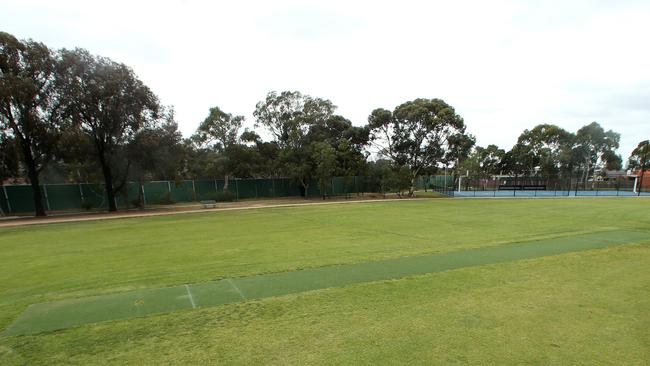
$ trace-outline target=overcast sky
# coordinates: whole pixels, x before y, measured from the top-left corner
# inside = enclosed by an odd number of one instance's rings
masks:
[[[340,113],[358,126],[366,123],[368,114],[377,107],[392,109],[400,103],[420,97],[445,99],[464,119],[480,145],[493,143],[509,150],[523,130],[541,123],[554,123],[573,132],[594,120],[622,134],[620,152],[625,160],[639,141],[650,138],[650,1],[366,1],[180,1],[56,1],[0,0],[0,29],[21,38],[41,41],[53,48],[83,47],[92,52],[128,64],[166,105],[174,105],[181,130],[188,137],[214,105],[230,113],[244,115],[252,127],[254,106],[270,91],[297,90],[310,95],[332,100]]]

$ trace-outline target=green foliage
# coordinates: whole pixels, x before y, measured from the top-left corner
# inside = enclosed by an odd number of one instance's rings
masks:
[[[8,33],[0,32],[0,134],[15,139],[30,182],[35,193],[34,197],[35,215],[45,216],[45,209],[42,196],[38,188],[40,172],[52,158],[56,149],[61,129],[62,119],[60,113],[61,90],[57,85],[56,60],[52,52],[44,44],[32,41],[20,41]]]
[[[368,118],[371,139],[378,148],[381,155],[392,160],[400,168],[407,167],[411,175],[410,193],[412,196],[416,176],[438,164],[447,164],[460,161],[469,153],[469,149],[474,143],[473,137],[465,134],[465,127],[463,119],[455,113],[453,108],[440,99],[418,99],[398,105],[392,113],[384,109],[375,109]]]
[[[585,182],[590,176],[595,175],[597,167],[602,167],[606,169],[620,168],[621,164],[621,158],[614,151],[619,148],[620,134],[610,130],[606,131],[596,122],[592,122],[591,124],[584,126],[577,131],[576,136],[576,146],[574,150],[575,161],[579,161],[583,171],[583,175]]]
[[[172,192],[166,191],[168,192],[164,192],[162,196],[158,201],[157,203],[159,204],[166,205],[170,205],[176,203],[173,197]],[[135,206],[138,207],[139,207],[139,205]]]
[[[236,200],[237,198],[235,193],[231,191],[221,191],[223,192],[218,192],[212,193],[208,195],[209,199],[218,202],[232,202]]]
[[[94,207],[94,203],[91,201],[87,200],[83,200],[81,203],[81,207],[86,210],[90,210]]]
[[[117,210],[114,199],[115,192],[119,191],[126,182],[130,163],[126,153],[126,147],[140,131],[158,120],[161,109],[157,98],[151,91],[135,74],[131,68],[108,58],[91,55],[88,51],[81,49],[62,50],[57,74],[60,76],[65,115],[77,125],[91,140],[95,149],[95,154],[102,171],[110,211]]]
[[[138,197],[131,200],[130,203],[133,207],[142,209],[143,207],[144,209],[144,204],[143,200],[139,197]]]
[[[14,178],[19,176],[19,150],[15,138],[0,132],[0,181],[4,181],[5,179]]]
[[[205,145],[222,153],[228,146],[235,145],[238,141],[239,133],[245,118],[242,116],[233,116],[232,114],[224,112],[217,107],[210,108],[209,114],[199,126],[193,138],[200,144]]]
[[[174,110],[170,109],[162,112],[162,119],[153,121],[148,125],[136,133],[133,138],[126,147],[128,160],[130,162],[128,173],[131,180],[143,182],[150,180],[161,180],[178,178],[180,173],[179,170],[183,156],[181,143],[182,139],[182,135],[178,129],[178,124],[174,118]]]
[[[504,150],[495,145],[489,145],[485,148],[479,146],[475,146],[472,152],[460,165],[459,173],[464,176],[469,172],[469,179],[477,179],[488,178],[494,175],[500,174],[504,170],[506,154]]]
[[[572,165],[572,150],[576,140],[576,136],[557,126],[548,124],[536,125],[532,130],[526,130],[519,136],[518,141],[509,154],[506,167],[512,173],[522,175],[532,175],[539,174],[546,177],[558,177],[563,173],[570,174]]]
[[[318,183],[318,186],[322,196],[325,197],[331,186],[331,180],[336,168],[336,151],[329,144],[322,142],[317,142],[312,145],[312,157],[315,163],[314,173]]]
[[[645,140],[640,142],[637,146],[632,152],[628,160],[628,169],[639,169],[643,171],[649,166],[650,152],[650,140]]]

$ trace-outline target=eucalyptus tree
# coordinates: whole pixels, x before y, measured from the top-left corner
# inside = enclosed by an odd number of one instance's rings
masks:
[[[572,151],[575,139],[575,135],[555,125],[549,124],[540,124],[529,130],[527,128],[519,137],[517,143],[511,151],[512,158],[519,162],[514,167],[514,173],[521,174],[540,174],[546,177],[558,177],[562,173],[566,173],[570,172],[572,163]]]
[[[241,148],[239,138],[239,134],[244,121],[244,116],[234,116],[221,110],[219,107],[213,107],[209,109],[209,114],[199,126],[193,138],[203,147],[210,149],[217,153],[219,169],[223,172],[224,178],[224,185],[223,190],[227,192],[229,185],[229,179],[238,164],[238,159],[241,155]]]
[[[46,216],[44,202],[39,183],[39,175],[54,155],[61,128],[60,100],[58,96],[56,67],[57,61],[53,52],[44,44],[32,41],[20,41],[10,34],[0,31],[0,129],[5,138],[14,139],[19,147],[21,157],[27,171],[27,176],[31,185],[36,216]]]
[[[309,133],[313,126],[325,124],[334,114],[336,108],[331,101],[302,94],[296,91],[285,91],[280,93],[274,92],[269,92],[264,101],[257,103],[254,113],[256,120],[256,126],[263,126],[270,132],[279,148],[279,161],[283,172],[298,181],[306,197],[310,183],[310,178],[314,173],[313,150],[310,145],[314,142]]]
[[[599,167],[610,170],[620,170],[622,159],[615,153],[619,146],[620,134],[611,130],[605,131],[599,123],[593,122],[577,130],[575,138],[576,145],[574,151],[576,160],[582,165],[584,182],[586,183],[589,177],[596,175],[596,171]]]
[[[61,50],[61,60],[58,71],[61,78],[62,96],[65,97],[66,115],[75,122],[90,139],[94,146],[95,154],[102,171],[109,211],[117,211],[116,194],[126,182],[130,166],[130,162],[126,153],[126,146],[133,141],[138,132],[150,125],[158,119],[161,108],[157,97],[137,76],[132,69],[125,65],[104,57],[92,55],[85,49]]]
[[[461,169],[468,172],[470,179],[480,179],[489,178],[500,173],[503,169],[504,159],[506,154],[504,150],[495,145],[491,144],[484,148],[480,146],[474,146],[474,147],[466,160],[461,165]]]
[[[472,139],[466,134],[466,128],[463,120],[452,107],[440,99],[418,99],[401,104],[396,107],[393,112],[383,109],[377,109],[372,112],[368,119],[371,140],[378,149],[379,155],[391,159],[398,168],[408,167],[411,180],[409,195],[413,195],[416,176],[425,170],[450,160],[460,143],[466,143]]]

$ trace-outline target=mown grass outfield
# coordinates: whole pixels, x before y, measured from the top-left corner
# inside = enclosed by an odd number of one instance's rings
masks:
[[[0,338],[0,364],[219,363],[317,364],[409,362],[427,364],[472,363],[650,364],[650,232],[647,240],[638,237],[625,244],[563,254],[463,268],[390,280],[367,282],[125,320],[90,324],[58,331]],[[0,328],[7,329],[30,304],[147,289],[340,264],[350,264],[506,245],[518,242],[612,232],[650,231],[650,200],[642,198],[563,198],[543,199],[423,200],[267,209],[46,225],[0,229]]]

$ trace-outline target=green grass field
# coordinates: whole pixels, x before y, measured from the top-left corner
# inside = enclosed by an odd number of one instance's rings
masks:
[[[477,363],[498,364],[650,364],[650,239],[635,239],[626,244],[529,259],[475,266],[396,279],[351,284],[215,306],[183,310],[134,319],[90,324],[53,332],[0,338],[0,364],[161,364],[211,363],[238,364],[342,364],[411,363],[422,364]],[[541,240],[604,232],[650,230],[650,200],[633,198],[421,200],[250,210],[33,226],[0,229],[0,328],[5,329],[31,304],[83,298],[132,291],[341,264],[353,264]]]

